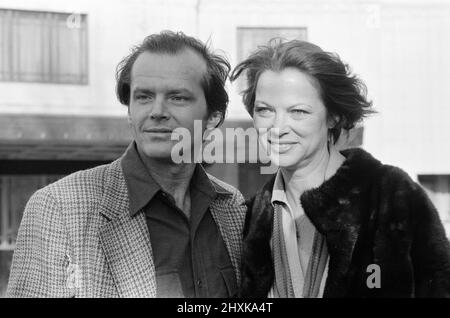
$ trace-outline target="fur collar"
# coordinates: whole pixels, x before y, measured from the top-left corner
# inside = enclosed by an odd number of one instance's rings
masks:
[[[364,220],[371,216],[362,214],[365,204],[369,203],[370,188],[379,172],[382,164],[365,151],[358,148],[344,150],[340,152],[347,158],[334,175],[319,187],[303,193],[300,200],[306,214],[319,232],[325,236],[330,257],[329,270],[324,296],[335,297],[345,295],[347,286],[345,279],[352,257],[353,252]],[[272,178],[248,204],[249,209],[246,227],[244,233],[246,237],[244,241],[243,266],[242,272],[243,276],[241,296],[266,297],[273,281],[274,273],[273,264],[271,256],[270,239],[272,234],[273,214],[271,200],[274,178]]]

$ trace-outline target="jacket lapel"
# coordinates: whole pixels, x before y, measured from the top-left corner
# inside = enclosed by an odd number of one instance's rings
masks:
[[[244,234],[245,236],[243,245],[242,262],[242,280],[240,294],[241,297],[259,297],[257,298],[267,297],[274,280],[274,267],[270,242],[272,235],[274,212],[271,202],[272,190],[275,177],[272,177],[265,185],[262,190],[258,192],[254,198],[246,203],[248,209],[246,217],[246,224]]]
[[[361,213],[359,203],[351,200],[346,196],[341,198],[334,196],[329,196],[324,193],[323,189],[319,188],[307,192],[302,195],[301,200],[305,213],[320,233],[325,236],[329,255],[329,267],[324,293],[324,297],[343,297],[347,295],[348,287],[348,282],[347,275],[351,262],[356,243],[360,234],[361,222]]]
[[[360,218],[356,217],[347,221],[340,221],[337,216],[334,221],[330,219],[328,224],[319,224],[317,221],[318,217],[314,216],[314,212],[309,210],[308,216],[318,231],[325,236],[329,255],[329,263],[326,283],[324,293],[324,297],[344,297],[347,295],[350,281],[348,278],[348,273],[351,263],[355,247],[360,234],[361,224]],[[347,214],[348,210],[336,210],[336,216],[344,214]],[[355,209],[355,213],[359,214],[358,209]]]
[[[319,232],[325,236],[330,259],[329,264],[329,269],[323,297],[347,297],[351,282],[349,270],[361,230],[361,225],[368,216],[366,204],[370,201],[370,187],[381,163],[363,150],[355,148],[346,150],[342,152],[346,159],[342,166],[337,170],[336,174],[319,187],[303,193],[300,199],[306,214]]]
[[[219,194],[217,198],[210,204],[210,210],[215,223],[218,225],[220,233],[224,241],[233,266],[235,270],[237,282],[240,283],[240,267],[242,244],[242,233],[241,233],[245,211],[245,207],[242,205],[242,211],[230,211],[229,200],[230,195],[225,195]]]
[[[110,270],[115,284],[120,297],[156,297],[156,286],[155,271],[149,235],[144,213],[141,212],[132,217],[129,212],[129,203],[127,190],[119,159],[112,163],[106,177],[106,185],[100,212],[107,220],[100,229],[100,241]]]

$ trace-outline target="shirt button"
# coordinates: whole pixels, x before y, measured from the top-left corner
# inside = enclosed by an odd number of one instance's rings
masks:
[[[197,280],[197,286],[200,288],[202,288],[202,281],[201,280]]]

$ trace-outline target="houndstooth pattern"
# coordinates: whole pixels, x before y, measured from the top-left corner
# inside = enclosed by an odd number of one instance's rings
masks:
[[[112,163],[72,174],[36,192],[27,203],[17,237],[6,297],[156,297],[155,271],[149,235],[144,213],[139,213],[132,217],[129,212],[129,205],[127,189],[120,163],[121,158]],[[214,219],[218,225],[236,272],[237,279],[240,280],[240,261],[242,246],[242,232],[245,214],[244,200],[239,191],[215,178],[210,176],[212,183],[230,191],[232,195],[219,194],[209,207]]]
[[[231,199],[227,196],[220,196],[213,201],[210,207],[211,212],[214,219],[219,228],[221,234],[225,242],[232,263],[235,271],[238,284],[240,284],[240,270],[241,264],[242,244],[243,238],[242,236],[245,219],[246,209],[245,200],[242,194],[233,187],[214,177],[208,174],[210,180],[233,194]]]

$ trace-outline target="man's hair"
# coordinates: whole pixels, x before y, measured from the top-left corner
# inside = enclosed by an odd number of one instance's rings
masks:
[[[330,131],[334,141],[337,142],[342,129],[349,130],[370,113],[375,113],[371,109],[372,103],[367,100],[367,89],[364,83],[355,75],[351,71],[348,65],[342,62],[338,55],[324,51],[319,47],[309,42],[296,40],[286,41],[280,38],[274,38],[265,46],[261,46],[246,59],[237,65],[231,75],[231,81],[236,80],[244,71],[247,79],[247,87],[243,92],[243,102],[251,116],[253,116],[256,88],[260,75],[267,70],[279,72],[286,68],[294,68],[307,75],[312,79],[312,83],[317,87],[322,100],[331,118],[336,118],[335,125]]]
[[[208,45],[195,38],[188,36],[181,32],[163,31],[158,34],[153,34],[145,38],[141,44],[133,48],[130,54],[123,59],[118,65],[116,71],[116,93],[119,100],[123,105],[129,106],[130,97],[131,72],[135,61],[141,53],[145,52],[175,55],[187,49],[191,49],[202,57],[205,61],[207,68],[201,83],[204,92],[209,114],[218,111],[222,114],[222,122],[225,116],[229,99],[225,87],[225,83],[231,68],[229,62],[222,56],[211,51]]]

